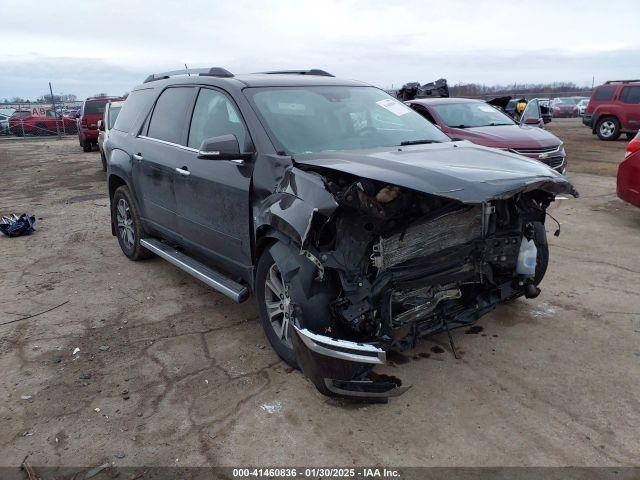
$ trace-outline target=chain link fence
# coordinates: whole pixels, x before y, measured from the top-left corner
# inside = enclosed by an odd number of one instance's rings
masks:
[[[52,104],[27,103],[5,104],[0,104],[0,135],[18,137],[33,137],[74,135],[78,133],[76,114],[81,106],[81,102],[63,102],[55,105],[55,111]]]

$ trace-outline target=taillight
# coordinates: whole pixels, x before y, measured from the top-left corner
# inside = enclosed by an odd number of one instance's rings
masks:
[[[86,127],[88,126],[86,118],[82,117],[84,118],[81,118],[81,125],[82,127]]]
[[[640,151],[640,131],[634,138],[634,139],[629,142],[626,149],[625,158],[634,153],[638,151]]]

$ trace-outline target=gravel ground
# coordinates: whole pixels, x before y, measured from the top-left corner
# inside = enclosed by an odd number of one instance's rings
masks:
[[[420,343],[416,350],[395,358],[385,371],[401,378],[413,389],[384,405],[357,405],[321,397],[299,372],[290,370],[270,349],[261,330],[253,298],[239,306],[158,258],[136,263],[126,260],[110,232],[106,187],[98,153],[83,153],[75,140],[0,140],[1,213],[28,211],[39,217],[35,235],[14,239],[0,238],[0,323],[15,321],[0,327],[0,466],[18,466],[27,455],[32,466],[95,466],[110,460],[117,465],[310,465],[485,466],[512,465],[563,466],[640,465],[640,297],[637,293],[640,274],[640,212],[615,197],[615,168],[624,155],[625,141],[601,142],[576,120],[553,121],[549,128],[566,142],[570,175],[583,197],[556,202],[551,212],[563,225],[559,239],[550,234],[551,263],[538,299],[513,301],[483,318],[473,333],[459,329],[453,334],[462,359],[453,358],[445,334]]]

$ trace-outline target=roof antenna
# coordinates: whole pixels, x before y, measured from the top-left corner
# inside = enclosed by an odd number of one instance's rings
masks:
[[[186,63],[183,65],[185,66],[185,70],[187,71],[188,76],[190,76],[190,74]]]

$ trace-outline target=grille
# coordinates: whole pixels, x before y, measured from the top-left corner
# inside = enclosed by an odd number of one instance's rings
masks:
[[[555,152],[559,150],[560,146],[550,146],[552,147],[536,148],[524,148],[512,149],[514,152],[522,154],[538,154]]]
[[[546,160],[545,164],[546,163],[552,168],[557,168],[562,166],[564,162],[564,158],[562,157],[554,157]]]

